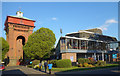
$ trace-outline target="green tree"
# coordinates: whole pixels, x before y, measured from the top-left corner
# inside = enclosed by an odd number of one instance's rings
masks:
[[[0,52],[2,52],[2,61],[4,59],[6,54],[9,50],[9,45],[6,40],[2,37],[0,37]]]
[[[45,55],[44,55],[43,59],[49,59],[55,55],[54,52],[55,54],[55,48],[53,48]]]
[[[55,35],[52,30],[51,30],[47,28],[42,28],[44,27],[41,28],[36,31],[31,35],[29,37],[27,42],[24,46],[23,48],[25,55],[26,56],[31,59],[39,59],[37,58],[42,59],[45,55],[49,54],[49,53],[53,48],[56,40]]]

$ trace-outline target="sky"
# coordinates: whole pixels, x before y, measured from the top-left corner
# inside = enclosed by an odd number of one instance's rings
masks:
[[[61,28],[63,33],[62,36],[65,36],[66,33],[77,32],[80,30],[84,30],[94,28],[98,28],[102,29],[104,35],[112,36],[117,38],[118,40],[118,3],[116,2],[3,2],[2,5],[2,38],[3,36],[6,40],[6,37],[4,29],[4,24],[7,15],[16,15],[16,12],[20,10],[25,14],[23,16],[34,20],[36,21],[35,24],[36,28],[35,26],[34,31],[35,31],[42,27],[48,28],[54,32],[56,37],[56,44],[59,39],[61,35],[60,32],[60,28]]]

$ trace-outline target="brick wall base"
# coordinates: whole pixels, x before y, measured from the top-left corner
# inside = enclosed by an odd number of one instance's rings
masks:
[[[10,59],[10,61],[8,65],[9,66],[16,66],[17,62],[17,59]]]
[[[62,59],[71,59],[73,61],[71,62],[76,62],[76,53],[62,53]]]

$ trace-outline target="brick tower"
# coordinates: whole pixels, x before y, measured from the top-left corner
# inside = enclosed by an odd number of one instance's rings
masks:
[[[34,24],[35,21],[27,18],[25,17],[23,17],[23,13],[21,11],[17,11],[16,16],[7,16],[6,20],[4,26],[5,24],[5,29],[4,29],[6,32],[6,39],[9,44],[9,50],[7,54],[8,58],[9,56],[9,60],[10,60],[8,65],[11,66],[19,65],[17,63],[20,61],[18,60],[22,58],[23,60],[23,51],[22,47],[24,46],[28,39],[28,36],[32,34],[34,27],[35,27]]]

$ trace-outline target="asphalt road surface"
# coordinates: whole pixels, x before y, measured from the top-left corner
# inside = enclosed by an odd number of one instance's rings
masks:
[[[88,70],[79,71],[71,72],[58,72],[55,74],[120,74],[120,67],[113,67],[111,68],[106,68],[102,69],[104,68],[100,69]]]
[[[85,75],[89,76],[87,75],[93,75],[91,76],[95,75],[99,76],[98,75],[102,76],[105,75],[106,76],[107,75],[112,76],[110,75],[114,76],[118,76],[116,75],[120,76],[120,69],[119,71],[120,68],[118,67],[113,67],[111,68],[103,68],[105,69],[101,68],[103,69],[89,70],[78,71],[70,72],[52,72],[52,76],[54,74],[56,76],[60,76],[58,75],[63,76],[69,75],[70,76],[70,75],[73,76],[79,75],[80,76]],[[10,66],[5,68],[7,69],[4,71],[2,71],[2,75],[5,76],[3,75],[7,76],[5,75],[10,76],[19,76],[17,75],[22,76],[30,76],[28,75],[32,76],[30,75],[35,76],[37,75],[38,76],[43,75],[47,75],[48,76],[48,70],[47,73],[43,73],[45,72],[43,71],[36,70],[32,68],[28,68],[24,66]]]

